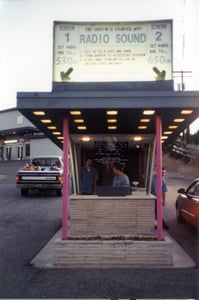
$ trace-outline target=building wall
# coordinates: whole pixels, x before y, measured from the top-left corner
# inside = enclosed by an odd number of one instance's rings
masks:
[[[7,145],[0,145],[0,161],[5,160],[27,160],[35,156],[46,155],[57,155],[62,156],[62,150],[59,148],[52,142],[47,138],[41,138],[39,139],[34,139],[27,142],[23,140],[18,143],[11,144]],[[27,147],[28,149],[30,151],[27,151]]]
[[[29,158],[29,154],[27,157],[26,154],[26,147],[29,147],[28,143],[23,142],[25,141],[19,141],[18,143],[14,143],[5,145],[4,144],[0,145],[0,161],[5,160],[21,160]]]
[[[34,156],[41,155],[58,155],[62,156],[62,150],[59,148],[51,141],[47,138],[29,121],[15,108],[2,111],[0,111],[0,161],[7,160],[27,160]]]
[[[37,139],[31,140],[30,145],[30,155],[31,157],[43,155],[57,155],[62,156],[62,150],[55,145],[52,141],[47,138],[43,138],[41,139]]]
[[[0,130],[6,130],[10,128],[16,128],[31,127],[36,127],[28,120],[16,109],[7,109],[9,110],[0,111]]]

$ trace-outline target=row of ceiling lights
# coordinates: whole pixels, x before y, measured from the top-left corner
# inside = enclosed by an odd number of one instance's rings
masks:
[[[40,122],[47,125],[47,129],[49,129],[55,137],[56,136],[58,137],[56,138],[62,142],[63,142],[63,137],[61,132],[59,131],[57,131],[57,127],[56,126],[52,124],[52,120],[47,118],[43,118],[47,115],[46,114],[44,111],[33,111],[33,114],[36,116],[41,117],[40,121],[42,121]]]
[[[178,118],[175,118],[173,121],[174,124],[168,126],[168,130],[163,132],[162,140],[164,141],[164,140],[168,139],[168,135],[171,135],[173,132],[173,130],[178,128],[179,126],[175,124],[178,124],[184,122],[185,118],[181,117],[183,116],[192,114],[193,110],[187,109],[185,110],[181,110],[180,115],[182,115]]]
[[[107,119],[108,126],[107,127],[108,130],[116,130],[117,128],[117,120],[116,116],[118,115],[118,111],[114,110],[111,110],[106,112],[107,116],[111,117]],[[43,118],[42,117],[41,121],[43,124],[47,124],[47,128],[52,131],[52,134],[56,136],[58,140],[63,141],[63,137],[61,132],[57,131],[57,127],[53,125],[52,124],[52,120]],[[177,123],[181,123],[185,120],[182,116],[181,118],[177,118],[172,121],[176,124],[168,126],[168,131],[164,131],[163,134],[162,139],[163,141],[167,139],[169,134],[170,135],[174,132],[171,130],[177,129],[178,127]],[[141,119],[140,120],[140,124],[138,125],[138,129],[143,130],[147,129],[147,125],[144,125],[150,122],[152,120],[149,118],[143,118]],[[79,118],[73,120],[77,125],[78,123],[77,129],[80,130],[86,130],[87,128],[85,124],[84,126],[84,119],[77,119]],[[144,116],[151,116],[155,114],[155,110],[146,110],[142,112]],[[35,111],[32,113],[36,116],[44,117],[47,114],[43,111]],[[194,111],[190,110],[183,110],[179,113],[182,115],[188,115],[192,113]],[[81,116],[81,111],[72,111],[69,113],[73,116]],[[141,141],[142,139],[141,137],[137,136],[133,138],[136,141]],[[88,141],[91,139],[88,137],[83,137],[82,140],[84,141]],[[12,142],[13,144],[13,140],[9,140],[5,142],[8,143]],[[17,134],[14,130],[13,135]],[[0,135],[4,135],[3,133]]]
[[[117,128],[117,119],[118,111],[116,110],[108,110],[110,111],[106,111],[107,119],[107,129],[110,130],[116,130]],[[155,111],[153,110],[147,110],[143,112],[143,115],[151,115],[155,114]],[[81,111],[71,111],[70,114],[74,116],[79,116],[81,115]],[[77,126],[77,129],[80,130],[86,130],[87,128],[86,124],[81,126]],[[84,123],[84,119],[74,119],[74,122],[77,123]],[[150,122],[150,119],[141,119],[140,122]],[[138,126],[138,129],[145,129],[148,127],[146,126]]]
[[[52,120],[46,118],[42,118],[47,114],[43,111],[35,111],[32,113],[36,116],[38,116],[42,117],[40,121],[44,124],[46,124],[48,129],[51,130],[53,135],[57,136],[57,139],[63,141],[63,137],[61,132],[57,131],[57,127],[53,125],[52,124]],[[107,129],[110,130],[116,130],[117,128],[117,119],[118,111],[116,110],[108,110],[107,112],[106,110],[107,120]],[[77,129],[81,131],[83,131],[87,129],[87,127],[83,118],[77,118],[82,115],[81,111],[70,111],[70,115],[76,117],[73,121],[77,125]],[[163,133],[162,140],[165,140],[169,137],[167,136],[173,133],[172,129],[177,129],[178,127],[177,123],[183,123],[185,119],[182,117],[173,120],[174,124],[169,126],[168,127],[168,131],[164,131]],[[143,130],[147,129],[147,125],[145,125],[151,121],[150,117],[146,118],[144,117],[140,119],[140,123],[137,128],[141,130]],[[151,116],[155,114],[155,110],[146,110],[142,112],[144,116]],[[179,113],[182,115],[188,115],[192,113],[194,111],[190,110],[183,110]],[[134,141],[139,141],[143,138],[139,137],[134,137]],[[84,136],[83,141],[89,141],[89,137],[85,137]]]

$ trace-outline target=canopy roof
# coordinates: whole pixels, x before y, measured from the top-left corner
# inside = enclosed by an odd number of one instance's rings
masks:
[[[17,107],[20,112],[40,130],[62,149],[63,123],[63,119],[66,115],[69,120],[69,130],[72,138],[76,143],[81,136],[90,135],[125,135],[128,137],[142,136],[145,142],[151,142],[151,138],[155,133],[155,119],[157,115],[162,116],[162,130],[167,142],[171,141],[191,123],[199,116],[199,91],[174,91],[172,88],[172,82],[161,81],[157,82],[139,82],[77,83],[70,82],[62,83],[54,83],[52,92],[19,92],[17,96]],[[153,114],[145,116],[145,112],[153,109]],[[116,111],[116,115],[108,115],[106,111]],[[80,115],[72,115],[72,111],[78,111]]]

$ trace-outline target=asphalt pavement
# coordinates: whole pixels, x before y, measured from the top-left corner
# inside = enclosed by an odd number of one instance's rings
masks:
[[[61,209],[62,207],[61,198],[56,196],[53,192],[37,193],[32,193],[29,197],[22,198],[19,192],[15,187],[15,173],[18,168],[24,162],[0,162],[0,272],[0,298],[39,298],[92,299],[133,299],[137,298],[142,299],[195,299],[199,298],[199,276],[197,262],[197,255],[198,251],[197,244],[197,232],[192,228],[186,224],[177,224],[175,217],[174,203],[176,196],[176,190],[180,187],[186,187],[191,180],[174,173],[167,175],[167,179],[169,190],[167,197],[167,203],[164,209],[164,216],[166,221],[170,228],[168,232],[184,250],[196,263],[196,267],[188,267],[165,269],[156,268],[98,269],[60,269],[36,267],[32,265],[31,261],[45,246],[61,228]]]

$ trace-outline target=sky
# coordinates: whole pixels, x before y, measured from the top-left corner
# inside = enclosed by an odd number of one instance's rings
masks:
[[[199,0],[0,0],[0,110],[12,108],[16,107],[16,93],[19,91],[51,91],[52,87],[53,43],[53,21],[86,21],[90,22],[95,21],[135,21],[169,19],[173,19],[173,71],[192,71],[192,77],[185,78],[185,90],[199,90],[199,58],[198,54],[199,42],[198,35],[199,21],[198,17],[199,5]],[[199,119],[196,126],[199,128]]]

